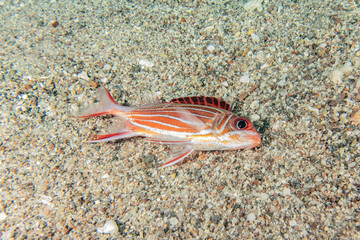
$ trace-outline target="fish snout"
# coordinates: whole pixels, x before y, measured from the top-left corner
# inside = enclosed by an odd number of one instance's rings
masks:
[[[256,147],[260,145],[261,141],[261,139],[260,135],[257,131],[251,130],[247,130],[245,131],[238,131],[235,133],[231,134],[230,138],[231,137],[233,145],[231,148],[232,149],[251,149]]]
[[[261,143],[261,137],[259,133],[255,131],[251,133],[251,136],[250,134],[248,138],[247,138],[249,142],[249,146],[245,149],[249,149],[254,148],[260,145]]]

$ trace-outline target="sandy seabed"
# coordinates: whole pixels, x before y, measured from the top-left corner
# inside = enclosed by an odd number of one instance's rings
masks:
[[[2,239],[286,239],[360,239],[360,178],[359,174],[360,138],[360,2],[354,0],[264,1],[253,9],[245,9],[243,1],[164,1],[149,3],[142,1],[54,1],[46,3],[39,1],[0,1],[0,101],[0,235]],[[251,118],[262,137],[262,145],[254,150],[197,152],[178,165],[163,169],[157,168],[166,158],[173,147],[145,142],[141,137],[113,143],[88,143],[93,134],[105,130],[114,119],[98,117],[80,121],[71,117],[78,107],[94,100],[94,89],[103,83],[121,104],[138,105],[146,94],[156,94],[166,101],[177,97],[197,95],[215,96],[231,102],[234,113]]]

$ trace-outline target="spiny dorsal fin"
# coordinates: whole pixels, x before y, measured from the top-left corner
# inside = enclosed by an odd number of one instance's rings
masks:
[[[201,105],[210,106],[219,108],[224,109],[229,111],[232,109],[231,108],[230,104],[225,101],[219,99],[214,97],[197,96],[194,96],[190,97],[184,97],[173,99],[169,102],[174,103],[190,104]]]

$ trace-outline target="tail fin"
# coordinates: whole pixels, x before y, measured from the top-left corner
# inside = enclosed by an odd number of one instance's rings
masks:
[[[75,117],[78,118],[86,118],[103,115],[110,114],[119,115],[119,112],[128,112],[130,108],[131,107],[119,106],[113,98],[108,90],[103,86],[96,90],[96,94],[99,101],[98,103],[92,104],[91,105],[80,109],[76,115]]]

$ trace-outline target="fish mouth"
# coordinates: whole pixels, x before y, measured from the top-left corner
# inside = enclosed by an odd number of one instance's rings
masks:
[[[259,133],[257,132],[252,132],[252,134],[248,134],[250,135],[246,137],[246,141],[250,142],[249,143],[246,148],[243,149],[251,149],[256,147],[260,145],[261,143],[261,137]]]
[[[235,149],[251,149],[256,147],[260,145],[261,143],[261,138],[259,133],[255,131],[243,131],[235,133],[232,136],[233,139],[238,142],[239,146]]]

